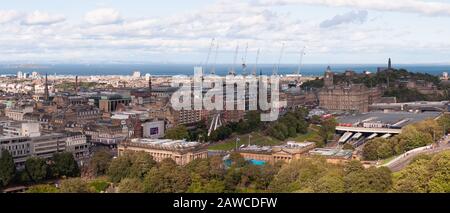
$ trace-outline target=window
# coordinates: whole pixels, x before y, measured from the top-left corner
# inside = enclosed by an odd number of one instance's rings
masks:
[[[153,127],[155,128],[151,128],[150,131],[150,135],[155,135],[159,134],[159,128],[157,127]]]

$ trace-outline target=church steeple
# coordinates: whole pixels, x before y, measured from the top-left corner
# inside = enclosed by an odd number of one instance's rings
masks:
[[[392,69],[391,58],[389,58],[388,63],[388,68],[389,70]]]

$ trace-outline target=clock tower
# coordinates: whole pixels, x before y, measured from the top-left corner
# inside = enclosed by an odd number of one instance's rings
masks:
[[[334,84],[334,74],[331,70],[330,66],[328,66],[326,72],[325,70],[324,81],[324,86],[327,87],[332,87]]]

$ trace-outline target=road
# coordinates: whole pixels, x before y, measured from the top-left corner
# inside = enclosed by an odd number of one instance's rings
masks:
[[[422,147],[414,150],[412,150],[396,158],[383,166],[385,166],[389,168],[392,172],[396,172],[401,170],[405,167],[417,156],[421,154],[432,154],[441,152],[445,150],[450,150],[450,137],[446,137],[442,142],[438,144],[434,144],[426,147]]]

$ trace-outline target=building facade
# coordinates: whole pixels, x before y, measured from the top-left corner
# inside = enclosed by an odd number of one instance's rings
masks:
[[[208,154],[206,146],[197,142],[187,142],[183,140],[173,141],[175,140],[151,139],[134,139],[129,141],[121,143],[118,147],[118,155],[121,156],[126,152],[143,152],[147,153],[151,155],[155,161],[159,162],[164,159],[169,158],[175,161],[179,165],[185,165],[196,159],[203,159],[208,157]]]
[[[320,90],[318,94],[319,98],[319,107],[332,111],[348,111],[369,112],[369,105],[373,103],[378,101],[381,97],[381,91],[377,88],[369,88],[362,84],[335,85],[333,79],[334,75],[330,68],[328,67],[325,73],[324,80],[324,87]]]

